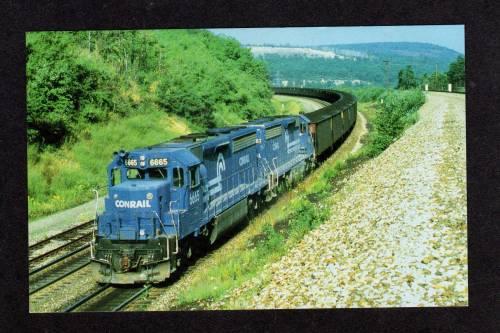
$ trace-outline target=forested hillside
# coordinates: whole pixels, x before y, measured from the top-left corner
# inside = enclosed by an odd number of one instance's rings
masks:
[[[267,83],[267,73],[262,63],[255,61],[248,50],[240,47],[239,43],[232,39],[217,37],[206,31],[167,30],[169,31],[155,31],[41,32],[27,34],[27,78],[28,134],[30,143],[60,144],[76,133],[86,124],[106,121],[115,116],[125,116],[134,112],[144,112],[153,107],[163,111],[183,116],[203,126],[209,126],[223,122],[228,117],[251,118],[273,111],[269,100],[272,94]]]
[[[164,141],[179,135],[209,127],[236,123],[248,119],[275,113],[271,100],[272,95],[265,66],[253,58],[251,52],[232,39],[217,37],[206,31],[194,30],[166,30],[154,31],[35,32],[27,34],[27,101],[28,147],[28,206],[30,218],[48,214],[89,200],[93,195],[92,189],[105,184],[105,171],[114,150],[131,149]]]

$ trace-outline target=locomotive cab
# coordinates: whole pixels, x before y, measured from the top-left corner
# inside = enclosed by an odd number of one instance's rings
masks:
[[[138,152],[116,154],[108,169],[108,195],[105,201],[105,211],[98,217],[97,232],[92,248],[91,259],[96,280],[102,283],[125,284],[151,282],[155,283],[164,281],[176,268],[179,263],[181,248],[178,240],[190,231],[190,221],[200,220],[203,209],[203,181],[206,177],[206,172],[200,162],[189,151],[179,152],[138,151]]]

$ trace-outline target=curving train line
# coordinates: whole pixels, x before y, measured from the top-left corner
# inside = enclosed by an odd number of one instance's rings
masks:
[[[35,263],[40,262],[44,259],[65,251],[66,253],[49,262],[30,271],[30,295],[54,283],[88,265],[90,256],[79,254],[87,253],[89,237],[92,237],[93,220],[80,225],[38,243],[30,246],[30,268],[35,267]],[[353,127],[356,120],[357,103],[355,97],[347,93],[336,91],[329,91],[317,89],[282,88],[274,88],[275,94],[295,96],[318,99],[331,104],[306,114],[313,126],[314,145],[318,156],[327,157],[338,142],[346,138]],[[138,287],[116,287],[110,284],[98,285],[98,287],[63,310],[64,312],[83,311],[118,311],[131,304],[151,289],[150,285]],[[40,255],[34,255],[35,251],[39,251],[53,241],[63,239],[67,242],[49,250]],[[38,279],[31,280],[33,276],[44,276]],[[341,132],[340,136],[334,135]],[[147,301],[151,303],[154,299]]]

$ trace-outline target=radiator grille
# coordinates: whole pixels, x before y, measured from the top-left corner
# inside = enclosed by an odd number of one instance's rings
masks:
[[[276,126],[266,129],[266,140],[276,137],[282,134],[282,129],[281,125],[277,125],[279,126]]]
[[[233,151],[236,152],[256,144],[256,135],[257,134],[253,133],[252,134],[246,135],[236,139],[233,142]]]

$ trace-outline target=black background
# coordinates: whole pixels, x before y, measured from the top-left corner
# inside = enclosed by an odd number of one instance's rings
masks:
[[[55,331],[159,331],[163,332],[212,331],[394,331],[444,332],[453,331],[500,331],[500,257],[499,252],[500,236],[500,193],[498,163],[500,135],[499,102],[499,65],[500,44],[498,31],[499,5],[494,1],[325,1],[198,1],[189,0],[161,1],[11,1],[1,3],[0,62],[0,249],[1,267],[0,332],[11,332],[24,330],[48,332]],[[466,85],[468,252],[469,274],[469,307],[427,308],[287,310],[245,311],[204,311],[121,313],[29,314],[28,308],[26,124],[25,71],[25,31],[60,30],[174,28],[352,26],[366,25],[410,25],[415,24],[465,24]]]

